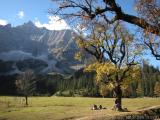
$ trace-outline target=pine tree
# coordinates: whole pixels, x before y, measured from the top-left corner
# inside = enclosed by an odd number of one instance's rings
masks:
[[[136,90],[137,96],[142,97],[144,94],[144,92],[142,88],[141,83],[140,84],[139,82],[138,87]]]
[[[156,82],[156,83],[154,87],[154,94],[156,97],[160,97],[160,82]]]

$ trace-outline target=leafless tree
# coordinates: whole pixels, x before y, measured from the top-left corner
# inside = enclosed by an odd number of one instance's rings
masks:
[[[32,94],[33,94],[33,93],[35,90],[35,81],[36,83],[35,79],[35,75],[33,71],[29,69],[30,70],[26,70],[25,72],[18,76],[18,77],[15,83],[17,87],[17,92],[18,90],[19,94],[21,94],[25,97],[26,105],[28,105],[28,96]]]

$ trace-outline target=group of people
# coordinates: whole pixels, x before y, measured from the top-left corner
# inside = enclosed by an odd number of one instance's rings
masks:
[[[101,106],[103,105],[99,105],[99,108],[98,106],[94,104],[92,108],[90,109],[93,110],[97,110],[106,109]]]
[[[91,109],[92,110],[98,110],[105,109],[107,108],[103,108],[102,105],[99,105],[99,107],[95,104],[94,104]],[[118,101],[118,99],[115,100],[115,106],[114,104],[113,110],[118,110],[118,109],[120,105]]]
[[[104,107],[101,106],[103,105],[96,106],[98,105],[94,104],[93,105],[91,109],[92,110],[98,110],[107,109]],[[112,109],[113,110],[119,110],[120,104],[118,100],[119,99],[115,99],[115,104]],[[128,109],[126,108],[121,109],[126,112],[128,112]]]

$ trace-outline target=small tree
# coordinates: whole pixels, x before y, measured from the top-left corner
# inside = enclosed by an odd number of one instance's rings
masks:
[[[156,82],[156,83],[154,87],[154,94],[156,97],[160,97],[160,82]]]
[[[28,105],[28,96],[32,94],[33,94],[33,93],[35,90],[35,81],[36,83],[35,79],[35,75],[33,71],[31,70],[26,70],[25,72],[18,76],[18,77],[15,83],[17,88],[17,91],[25,97],[26,105]]]

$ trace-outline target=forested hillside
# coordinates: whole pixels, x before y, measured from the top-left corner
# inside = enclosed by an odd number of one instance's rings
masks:
[[[98,86],[95,81],[94,74],[96,73],[83,73],[83,71],[82,70],[75,73],[72,79],[62,80],[58,83],[58,87],[60,92],[59,95],[74,95],[90,96],[100,96],[109,97],[113,97],[113,91],[103,87],[103,88],[98,87]],[[144,62],[141,68],[141,79],[133,82],[127,87],[123,88],[123,97],[136,97],[149,96],[151,97],[160,95],[160,86],[157,85],[160,83],[160,73],[159,69],[147,64],[147,63]],[[67,93],[68,90],[68,94]]]
[[[53,95],[62,96],[80,96],[101,97],[114,97],[113,92],[111,89],[97,85],[95,78],[95,73],[93,72],[86,72],[85,73],[83,69],[76,71],[73,75],[68,75],[68,76],[61,74],[56,73],[52,73],[47,75],[36,75],[36,84],[35,86],[36,88],[32,95],[45,95],[49,96]],[[160,96],[160,73],[159,69],[147,64],[147,63],[143,62],[143,64],[141,68],[141,79],[133,82],[127,87],[122,88],[123,90],[123,97],[141,97],[146,96],[153,97]],[[18,75],[10,76],[1,76],[0,81],[0,94],[3,95],[18,95],[17,90],[15,84],[15,79],[16,81]]]

